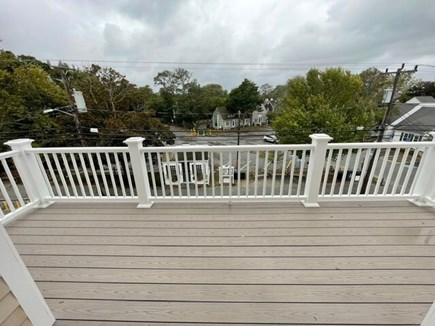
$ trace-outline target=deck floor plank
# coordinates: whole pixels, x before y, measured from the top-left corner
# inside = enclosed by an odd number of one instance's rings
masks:
[[[124,257],[102,256],[98,257],[90,256],[63,256],[59,254],[57,255],[46,256],[34,255],[23,255],[22,257],[25,263],[28,267],[52,267],[57,268],[67,266],[74,266],[77,268],[108,268],[117,269],[121,268],[130,269],[160,269],[219,270],[367,270],[404,269],[435,270],[435,259],[432,257],[364,257],[318,258],[314,259],[310,258],[289,258],[261,257],[257,258],[235,257],[141,257]]]
[[[307,326],[338,325],[419,325],[435,297],[435,209],[428,207],[418,207],[407,201],[351,202],[323,202],[320,208],[308,209],[297,203],[197,203],[192,204],[158,203],[148,210],[136,209],[133,203],[112,204],[108,203],[57,203],[45,209],[37,210],[7,226],[8,232],[57,319],[55,326],[90,325],[162,326],[225,325],[303,325]]]
[[[116,256],[120,257],[124,256],[153,257],[260,257],[274,257],[278,258],[287,257],[304,257],[313,258],[336,257],[435,257],[435,246],[418,246],[417,252],[415,246],[406,246],[400,245],[390,246],[386,245],[372,246],[342,246],[338,245],[334,246],[275,246],[271,247],[257,246],[239,246],[227,247],[223,246],[211,247],[197,246],[171,247],[165,246],[113,245],[82,245],[52,244],[22,244],[16,243],[16,246],[21,254],[30,255],[59,255],[59,252],[65,256]]]
[[[198,303],[172,302],[156,302],[92,301],[65,299],[61,301],[48,298],[48,303],[56,315],[61,319],[70,319],[78,313],[84,318],[91,320],[99,319],[103,313],[106,320],[125,321],[134,321],[142,319],[152,322],[191,322],[200,323],[204,322],[227,323],[285,323],[290,320],[295,324],[302,324],[315,322],[328,324],[332,323],[345,324],[352,323],[356,320],[362,320],[370,316],[374,324],[387,324],[396,325],[413,323],[417,319],[424,319],[422,311],[430,309],[430,304],[366,304],[362,305],[354,304],[315,304],[249,303],[214,303],[202,302]]]

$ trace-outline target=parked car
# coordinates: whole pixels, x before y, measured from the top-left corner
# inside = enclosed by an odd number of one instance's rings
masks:
[[[266,142],[277,144],[278,142],[278,140],[276,136],[274,135],[264,135],[263,140]]]

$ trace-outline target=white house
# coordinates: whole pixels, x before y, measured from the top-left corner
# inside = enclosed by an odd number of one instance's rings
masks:
[[[269,112],[274,112],[274,106],[272,100],[273,99],[266,99],[261,105],[257,106],[257,108],[252,112],[251,121],[252,125],[264,125],[268,123],[268,116],[267,116]]]
[[[435,130],[435,99],[431,96],[419,96],[411,99],[405,103],[399,103],[395,104],[392,116],[387,121],[388,125],[386,134],[390,139],[392,141],[421,141],[428,132]]]
[[[218,129],[225,130],[235,128],[238,126],[238,119],[236,114],[233,114],[229,113],[225,107],[218,107],[214,110],[212,118],[212,128],[214,129]]]
[[[240,117],[240,126],[260,125],[264,125],[268,123],[268,119],[267,114],[274,111],[273,100],[266,99],[263,103],[256,108],[252,113],[248,112],[242,113]],[[237,128],[238,126],[238,113],[229,113],[225,107],[217,107],[213,113],[212,120],[212,128],[215,129],[224,129],[222,130]]]

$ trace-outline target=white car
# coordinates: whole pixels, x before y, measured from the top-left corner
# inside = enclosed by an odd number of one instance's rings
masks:
[[[278,140],[276,136],[274,135],[264,135],[263,140],[266,142],[277,144],[278,142]]]

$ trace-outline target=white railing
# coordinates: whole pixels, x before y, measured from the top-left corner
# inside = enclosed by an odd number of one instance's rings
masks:
[[[107,147],[103,148],[37,148],[26,151],[35,154],[39,168],[42,172],[43,177],[51,198],[56,200],[65,199],[131,199],[136,198],[134,182],[131,169],[131,164],[127,148]]]
[[[0,219],[3,223],[7,222],[14,217],[26,211],[36,204],[30,200],[30,199],[15,165],[14,160],[20,155],[20,151],[12,151],[0,154],[0,172],[1,170],[0,179],[0,196],[1,200]]]
[[[260,146],[256,145],[235,147],[221,146],[182,146],[175,148],[145,148],[141,149],[149,176],[152,200],[177,199],[227,199],[236,198],[240,199],[253,198],[303,198],[305,190],[305,180],[308,160],[312,145],[292,145]]]
[[[55,319],[31,275],[21,258],[3,225],[0,222],[0,275],[5,281],[27,316],[33,325],[50,326],[54,324]],[[6,325],[6,321],[4,324],[1,325]]]
[[[435,200],[435,142],[329,144],[330,137],[323,134],[311,135],[312,144],[300,145],[203,146],[155,147],[142,147],[143,138],[137,137],[126,140],[127,147],[69,148],[31,148],[31,140],[17,140],[6,143],[13,148],[11,152],[0,154],[2,166],[0,188],[2,198],[2,209],[0,217],[4,223],[23,211],[36,205],[42,206],[54,201],[131,201],[139,203],[138,207],[150,207],[155,201],[218,200],[301,200],[305,206],[318,206],[318,200],[369,199],[410,199],[433,204]]]
[[[324,198],[353,197],[401,197],[405,196],[410,198],[418,195],[414,191],[417,180],[416,175],[422,160],[423,154],[432,147],[433,143],[356,143],[354,144],[329,144],[327,151],[327,155],[321,187],[320,197]]]

